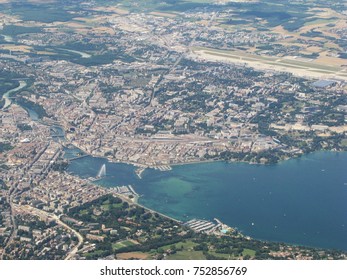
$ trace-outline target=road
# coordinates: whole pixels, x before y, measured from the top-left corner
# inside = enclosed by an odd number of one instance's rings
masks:
[[[17,235],[17,227],[15,219],[14,210],[14,205],[12,201],[12,199],[14,192],[14,187],[12,187],[9,191],[9,195],[7,198],[8,202],[10,205],[10,212],[12,224],[12,231],[10,236],[7,242],[4,247],[2,254],[0,255],[0,259],[2,260],[5,254],[6,249],[9,247],[13,240]]]
[[[38,209],[28,205],[24,205],[26,206],[17,206],[21,209],[25,211],[28,211],[40,217],[49,218],[55,220],[57,224],[63,227],[67,230],[73,233],[78,239],[78,243],[68,254],[65,258],[65,260],[68,260],[73,258],[79,249],[82,245],[84,241],[84,239],[82,235],[62,221],[61,221],[59,217],[54,214]]]
[[[201,34],[203,31],[203,29],[201,29],[191,40],[187,46],[186,51],[181,53],[173,65],[168,69],[162,73],[156,83],[153,87],[150,99],[148,106],[152,106],[153,105],[152,103],[154,99],[156,94],[157,88],[161,83],[163,79],[164,76],[171,73],[181,61],[185,55],[185,54],[189,53],[192,46],[195,42],[197,38],[199,38]],[[213,21],[218,14],[219,13],[214,13],[209,21],[208,25],[206,26],[207,30],[211,25]]]

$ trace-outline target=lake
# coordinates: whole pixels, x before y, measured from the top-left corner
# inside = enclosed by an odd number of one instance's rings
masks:
[[[107,169],[107,176],[96,183],[106,187],[131,184],[141,196],[139,203],[145,206],[177,219],[184,221],[194,218],[201,218],[210,220],[217,218],[232,227],[236,227],[245,234],[258,239],[286,242],[290,243],[317,247],[332,248],[347,250],[347,153],[323,152],[318,152],[298,158],[286,161],[273,165],[252,165],[244,163],[229,163],[221,162],[205,163],[174,166],[171,171],[165,172],[149,169],[144,172],[142,180],[138,179],[134,172],[136,168],[131,165],[116,163],[108,163],[106,159],[100,158],[87,157],[71,162],[68,171],[83,177],[95,177],[102,164],[106,163]]]

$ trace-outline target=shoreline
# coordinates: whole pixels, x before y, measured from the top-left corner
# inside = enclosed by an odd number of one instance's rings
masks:
[[[280,240],[275,239],[257,238],[248,234],[242,229],[240,229],[236,226],[225,224],[227,225],[231,228],[234,228],[244,236],[255,240],[259,240],[271,242],[275,242],[279,243],[283,242],[290,245],[297,246],[305,246],[313,248],[322,249],[333,249],[344,251],[343,249],[336,249],[336,247],[326,247],[318,246],[306,245],[299,241],[293,242],[287,242]],[[128,201],[151,212],[152,213],[157,213],[162,216],[168,218],[172,220],[180,223],[184,222],[184,220],[180,220],[150,208],[143,205],[139,200],[139,198],[132,200],[126,197],[121,196],[127,200]],[[320,150],[308,154],[304,154],[304,157],[305,156],[316,153],[322,154],[325,153],[331,153],[335,154],[346,153],[346,151],[336,151]],[[222,162],[220,160],[218,161],[214,160],[210,160],[208,161],[200,161],[196,163],[218,162]],[[187,162],[189,163],[181,164],[175,164],[175,165],[196,164],[193,162]],[[236,162],[231,162],[234,163],[241,163],[238,161]],[[286,161],[284,161],[279,162],[282,163]],[[132,166],[131,162],[126,164],[131,164]],[[105,187],[98,185],[103,188]],[[226,162],[224,163],[228,163],[230,162]],[[98,157],[101,158],[103,157]],[[189,217],[192,218],[194,217]]]
[[[304,156],[307,156],[311,154],[318,153],[346,153],[347,151],[341,150],[342,151],[330,150],[318,150],[311,152],[302,154],[302,155],[287,158],[279,161],[273,164],[269,164],[253,163],[248,161],[244,161],[236,160],[234,161],[218,159],[212,159],[200,160],[184,162],[179,162],[170,164],[170,166],[180,166],[196,164],[207,163],[220,162],[224,162],[228,164],[231,163],[243,163],[261,165],[274,165],[281,164],[291,159],[298,159]],[[72,144],[74,148],[79,150],[83,152],[84,156],[89,156],[95,158],[102,158],[107,160],[107,162],[114,163],[119,163],[131,165],[138,168],[143,170],[138,177],[142,179],[141,175],[144,170],[148,168],[156,169],[155,167],[161,166],[163,165],[149,166],[132,162],[116,160],[110,158],[106,156],[93,155]],[[138,202],[139,198],[138,196],[133,200],[129,199],[132,203],[138,206],[143,208],[152,213],[156,213],[161,216],[179,223],[183,223],[183,222],[167,215],[145,206]],[[251,239],[262,240],[270,242],[283,242],[281,241],[272,240],[266,239],[261,239],[250,237]],[[286,243],[295,246],[306,246],[299,243]],[[93,182],[91,182],[93,185],[105,188],[105,187],[98,185]],[[311,247],[314,248],[322,248],[320,247]],[[79,175],[74,174],[75,177]],[[125,197],[121,198],[125,200]],[[166,171],[165,169],[161,171]]]
[[[289,160],[298,159],[304,156],[308,156],[308,155],[321,152],[342,153],[347,153],[347,150],[318,150],[286,158],[278,161],[274,163],[260,163],[248,161],[240,160],[235,160],[213,159],[201,160],[203,161],[195,160],[197,161],[180,162],[168,164],[162,164],[154,166],[149,166],[144,164],[136,163],[129,161],[116,160],[105,156],[93,155],[80,148],[75,145],[70,143],[70,145],[73,145],[75,149],[80,149],[84,154],[80,156],[81,158],[89,156],[95,158],[99,158],[106,159],[110,163],[117,163],[131,165],[136,168],[135,173],[138,177],[138,178],[142,179],[142,175],[141,177],[137,175],[136,170],[143,169],[140,174],[141,175],[147,169],[157,169],[162,166],[172,166],[170,167],[179,166],[208,163],[219,162],[223,162],[228,164],[235,163],[240,163],[252,165],[267,166],[275,165],[280,164]],[[67,147],[68,144],[63,146],[68,149],[72,149]],[[169,171],[171,170],[160,170],[163,172]]]

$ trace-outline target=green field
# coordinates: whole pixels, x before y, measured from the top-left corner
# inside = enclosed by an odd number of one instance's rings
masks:
[[[14,36],[23,34],[34,33],[38,33],[42,32],[42,29],[37,27],[30,27],[15,25],[7,25],[3,27],[3,28],[0,32],[2,34],[10,36]]]
[[[179,249],[183,248],[183,250],[193,250],[194,246],[195,246],[198,244],[192,241],[189,240],[185,242],[180,242],[173,244],[175,247]],[[161,247],[161,249],[165,250],[169,249],[172,245],[169,245]]]
[[[176,254],[170,255],[166,258],[169,260],[205,260],[206,258],[203,254],[203,252],[201,251],[178,251]]]
[[[247,255],[251,257],[254,257],[256,252],[254,250],[248,249],[244,249],[242,253],[243,256],[246,256]]]
[[[342,140],[341,144],[343,147],[347,147],[347,139],[343,139],[345,140]]]
[[[126,241],[122,241],[112,244],[112,249],[115,250],[125,247],[127,247],[137,244],[129,240],[124,240]]]

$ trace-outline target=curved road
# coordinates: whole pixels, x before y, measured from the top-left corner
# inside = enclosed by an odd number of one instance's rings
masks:
[[[24,205],[26,206],[19,206],[19,207],[28,211],[40,217],[50,218],[55,220],[58,224],[74,234],[78,239],[78,243],[68,254],[65,258],[65,260],[68,260],[74,257],[81,245],[83,244],[84,240],[82,235],[62,221],[61,221],[59,217],[54,214],[38,209],[28,205]]]

